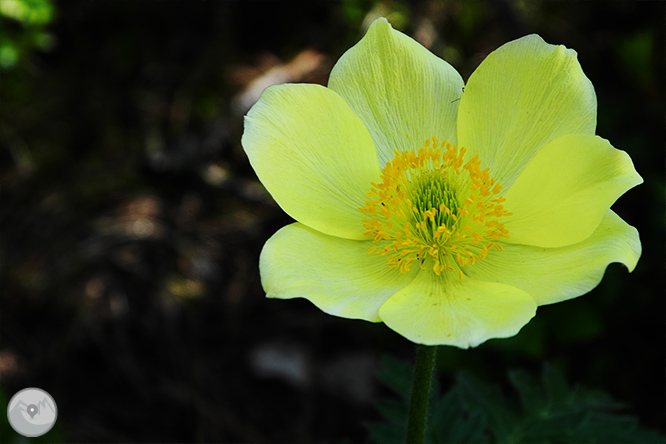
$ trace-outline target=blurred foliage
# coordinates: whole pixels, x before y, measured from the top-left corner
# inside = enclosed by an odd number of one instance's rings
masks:
[[[556,368],[545,364],[539,381],[526,371],[516,370],[509,372],[509,378],[512,388],[512,397],[504,396],[500,386],[485,382],[467,373],[460,373],[451,388],[444,394],[439,394],[439,384],[434,380],[430,406],[430,412],[426,433],[426,443],[585,443],[666,443],[666,437],[655,431],[638,426],[638,418],[619,413],[627,407],[602,391],[580,387],[570,387]],[[383,358],[379,379],[399,397],[380,399],[376,406],[388,423],[372,423],[367,425],[373,442],[384,444],[400,444],[405,442],[411,388],[409,384],[413,370],[411,366],[393,358]]]
[[[610,265],[600,286],[583,297],[539,309],[536,317],[514,338],[490,341],[472,350],[440,348],[438,364],[444,375],[466,370],[485,384],[502,384],[498,369],[521,367],[536,375],[544,360],[554,363],[573,382],[597,386],[630,405],[646,426],[664,429],[664,196],[664,5],[648,2],[598,2],[345,0],[337,2],[149,2],[0,0],[0,43],[14,47],[0,74],[0,384],[7,395],[33,385],[52,394],[59,406],[58,431],[69,442],[331,442],[344,437],[363,443],[368,435],[359,418],[372,419],[377,355],[388,353],[408,358],[413,345],[382,325],[342,319],[323,314],[306,301],[265,300],[256,264],[263,244],[277,229],[291,222],[257,180],[240,145],[244,112],[234,105],[252,92],[276,71],[300,82],[326,83],[332,64],[361,37],[372,19],[380,13],[449,62],[466,78],[489,52],[511,39],[532,32],[575,49],[599,99],[598,133],[631,156],[645,183],[617,201],[613,209],[641,232],[644,254],[631,276],[619,265]],[[295,75],[296,59],[312,66]],[[39,32],[52,47],[44,52]],[[445,417],[456,413],[441,406]],[[480,413],[465,420],[481,421]]]
[[[652,67],[651,59],[655,49],[655,43],[654,41],[657,36],[653,33],[648,31],[641,31],[628,39],[623,41],[618,51],[621,59],[629,74],[636,78],[639,83],[642,87],[650,87],[654,82],[655,71]]]
[[[54,8],[50,0],[3,0],[0,4],[0,70],[13,68],[24,58],[36,49],[47,50],[53,46],[53,36],[45,30],[53,19]]]

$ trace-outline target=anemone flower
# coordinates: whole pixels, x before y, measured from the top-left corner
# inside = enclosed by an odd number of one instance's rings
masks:
[[[409,37],[393,29],[384,18],[372,23],[366,35],[340,58],[331,72],[328,87],[309,84],[286,84],[267,88],[246,116],[242,144],[258,177],[283,210],[297,221],[279,230],[266,243],[260,257],[261,282],[269,298],[306,298],[328,314],[383,323],[413,342],[428,345],[476,346],[488,339],[515,335],[535,314],[537,306],[559,302],[585,294],[599,283],[609,262],[620,262],[633,271],[641,252],[638,232],[609,208],[623,193],[642,182],[628,155],[596,135],[596,98],[593,86],[582,70],[574,50],[545,43],[538,35],[529,35],[506,44],[489,54],[465,84],[456,70]]]

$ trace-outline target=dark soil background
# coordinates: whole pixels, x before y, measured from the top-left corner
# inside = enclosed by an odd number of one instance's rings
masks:
[[[0,15],[0,145],[0,387],[6,400],[23,387],[41,387],[55,398],[59,411],[57,426],[44,439],[71,442],[250,442],[261,443],[366,442],[365,422],[379,418],[373,403],[384,390],[376,380],[379,358],[387,354],[411,361],[414,345],[382,325],[327,316],[305,300],[267,301],[260,286],[257,262],[262,245],[278,228],[291,222],[257,180],[240,145],[242,117],[265,85],[281,81],[326,83],[331,67],[342,53],[359,40],[372,18],[382,15],[452,64],[466,79],[488,53],[509,40],[535,32],[547,41],[572,47],[596,89],[599,105],[598,134],[630,154],[645,183],[624,195],[613,208],[641,233],[644,252],[634,274],[612,264],[599,287],[584,297],[539,309],[537,317],[514,338],[490,341],[473,350],[440,348],[438,375],[444,389],[458,370],[466,369],[484,380],[506,384],[506,370],[519,367],[538,374],[545,361],[557,366],[571,383],[601,388],[627,404],[644,426],[664,430],[664,202],[665,4],[661,2],[387,1],[256,2],[252,1],[35,1],[52,7],[52,18],[36,26]],[[15,61],[3,57],[3,46],[19,47]],[[4,427],[1,442],[18,442],[20,437]],[[47,38],[38,45],[32,34]]]

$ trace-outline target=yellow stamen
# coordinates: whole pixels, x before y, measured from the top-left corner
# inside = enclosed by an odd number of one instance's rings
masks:
[[[385,256],[392,253],[387,259],[388,266],[406,274],[416,262],[423,269],[430,267],[438,277],[444,271],[458,270],[458,276],[462,281],[464,274],[461,268],[486,258],[491,248],[501,252],[502,246],[497,241],[510,236],[500,219],[511,215],[502,204],[507,200],[500,195],[502,187],[490,174],[489,168],[481,169],[481,162],[477,154],[468,161],[464,161],[466,150],[446,142],[439,144],[435,136],[417,151],[395,151],[395,158],[386,164],[382,170],[380,183],[371,183],[371,190],[365,194],[370,198],[360,210],[370,217],[362,221],[366,230],[365,235],[380,245],[369,249],[367,253]]]

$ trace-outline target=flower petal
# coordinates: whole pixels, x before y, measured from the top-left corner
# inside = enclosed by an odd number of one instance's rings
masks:
[[[514,214],[504,224],[511,237],[505,242],[547,247],[559,247],[574,244],[585,239],[593,233],[612,204],[627,190],[641,183],[642,179],[635,170],[628,154],[613,148],[608,141],[597,136],[579,135],[568,135],[559,138],[545,146],[532,160],[505,195],[505,208]]]
[[[492,282],[502,283],[520,288],[530,294],[539,305],[551,304],[573,298],[585,294],[598,285],[608,264],[615,262],[623,263],[630,272],[634,270],[641,253],[641,246],[638,231],[624,221],[611,210],[608,211],[598,227],[590,237],[577,244],[560,248],[543,248],[521,245],[503,244],[503,251],[491,251],[485,259],[467,268],[466,272],[471,278]]]
[[[470,76],[460,102],[458,122],[458,143],[467,148],[469,153],[479,154],[483,167],[489,166],[492,176],[506,188],[510,187],[523,169],[543,145],[565,134],[585,134],[594,135],[596,126],[596,97],[592,84],[582,71],[575,51],[564,47],[547,44],[538,35],[529,35],[506,44],[490,54]]]
[[[328,86],[343,97],[368,128],[376,145],[381,166],[394,157],[394,150],[407,151],[421,148],[426,140],[433,136],[455,143],[457,109],[464,82],[455,69],[409,37],[393,29],[385,18],[375,20],[364,37],[341,57],[332,70]]]
[[[391,297],[379,310],[379,316],[389,327],[414,342],[429,345],[453,345],[463,348],[477,345],[491,338],[514,336],[535,315],[536,303],[528,294],[518,288],[502,284],[481,281],[469,278],[460,281],[455,278],[442,279],[429,272],[421,272],[412,283]]]
[[[416,273],[402,274],[395,269],[389,269],[385,258],[369,254],[368,249],[373,245],[371,241],[359,241],[343,239],[325,235],[297,222],[281,229],[268,240],[263,249],[260,258],[260,268],[262,283],[268,297],[286,299],[302,297],[309,300],[326,313],[341,317],[379,322],[378,309],[392,295],[407,285],[414,277]]]
[[[298,221],[327,234],[353,239],[363,239],[362,213],[358,209],[365,206],[366,194],[370,189],[372,181],[378,181],[380,172],[373,141],[365,127],[340,96],[320,85],[286,84],[267,88],[245,118],[245,129],[242,139],[242,144],[258,177],[284,211]]]

